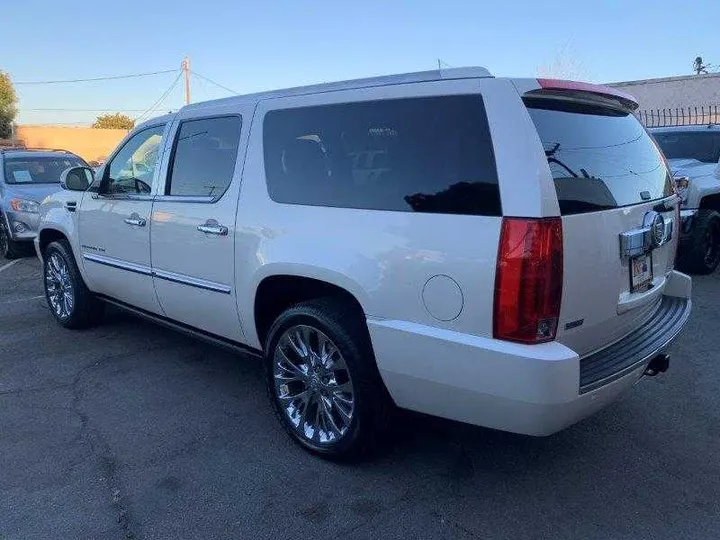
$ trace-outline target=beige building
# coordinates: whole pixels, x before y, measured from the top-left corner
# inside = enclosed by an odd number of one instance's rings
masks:
[[[720,109],[720,73],[708,73],[710,74],[680,76],[613,83],[608,85],[617,88],[634,96],[639,102],[639,117],[648,125],[665,125],[718,122]]]
[[[69,127],[34,125],[17,125],[15,129],[15,138],[26,147],[35,148],[60,149],[67,150],[77,154],[89,162],[93,161],[100,162],[104,161],[126,134],[128,130],[120,129],[98,129],[86,127]]]

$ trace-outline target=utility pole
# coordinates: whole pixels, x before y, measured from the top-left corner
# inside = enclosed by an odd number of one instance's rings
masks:
[[[186,104],[190,104],[191,100],[190,87],[190,61],[189,57],[185,57],[181,63],[181,67],[184,73],[185,87],[185,96]]]

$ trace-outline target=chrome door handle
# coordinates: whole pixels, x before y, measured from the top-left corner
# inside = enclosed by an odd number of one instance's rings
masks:
[[[126,224],[135,226],[144,227],[146,224],[146,219],[137,217],[131,217],[129,218],[125,218],[124,221]]]
[[[204,224],[197,226],[197,230],[204,233],[217,235],[222,236],[226,236],[228,233],[228,228],[225,226],[217,224],[217,222],[211,222],[209,221]]]

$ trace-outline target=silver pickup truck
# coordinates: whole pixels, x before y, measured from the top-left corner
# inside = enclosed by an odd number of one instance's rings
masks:
[[[720,126],[713,124],[656,128],[649,130],[668,160],[679,193],[682,199],[680,242],[678,256],[678,266],[684,271],[697,274],[709,274],[715,271],[720,263],[720,163]]]

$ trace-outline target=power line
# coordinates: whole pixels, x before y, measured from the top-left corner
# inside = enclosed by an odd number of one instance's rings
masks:
[[[229,92],[236,95],[239,93],[236,91],[222,85],[196,72],[191,70],[190,72],[194,75],[208,82]]]
[[[61,80],[35,81],[25,81],[13,82],[14,85],[31,85],[54,84],[68,83],[89,82],[111,80],[123,79],[149,76],[168,73],[177,72],[177,69],[172,69],[170,70],[163,70],[151,72],[122,75],[91,78],[83,79]]]
[[[175,87],[183,74],[182,71],[180,71],[170,86],[151,107],[135,118],[135,122],[142,118],[156,109],[160,104],[170,93]]]
[[[21,108],[17,110],[22,111],[33,111],[56,112],[105,112],[109,111],[118,112],[140,112],[146,109],[129,109],[115,108],[109,107],[111,108],[95,109],[65,108]]]

